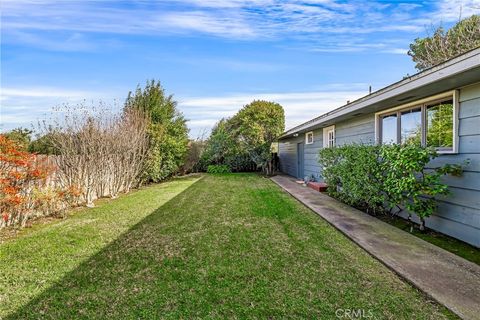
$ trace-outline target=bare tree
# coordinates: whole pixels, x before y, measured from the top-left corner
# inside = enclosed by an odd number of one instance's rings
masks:
[[[75,106],[66,105],[56,110],[60,116],[49,123],[44,122],[42,126],[43,132],[51,136],[52,143],[58,151],[59,155],[55,158],[59,173],[59,183],[66,187],[74,186],[81,189],[83,200],[87,206],[94,206],[93,202],[96,198],[108,196],[117,197],[120,192],[127,192],[133,187],[139,184],[139,177],[144,167],[148,146],[147,127],[148,121],[142,110],[126,110],[120,114],[111,112],[110,108],[101,103],[98,107],[92,106],[88,107],[83,103]]]

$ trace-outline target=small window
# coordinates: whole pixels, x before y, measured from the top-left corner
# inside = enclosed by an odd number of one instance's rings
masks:
[[[378,116],[378,129],[377,136],[381,144],[401,143],[402,144],[414,144],[434,147],[440,152],[455,152],[455,139],[456,135],[455,114],[455,101],[456,93],[452,96],[431,102],[421,103],[404,108],[396,108],[396,111],[388,111]]]
[[[335,145],[335,126],[331,126],[323,129],[323,144],[324,148],[330,147],[334,147]]]
[[[314,142],[313,137],[313,132],[307,132],[305,136],[306,137],[305,140],[306,142],[304,143],[308,144],[312,144]]]

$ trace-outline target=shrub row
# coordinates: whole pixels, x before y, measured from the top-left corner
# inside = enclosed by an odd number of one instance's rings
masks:
[[[446,165],[429,170],[425,167],[433,158],[437,157],[437,152],[431,148],[418,146],[413,144],[405,145],[389,145],[375,146],[356,144],[322,149],[319,154],[319,161],[323,167],[323,177],[329,186],[328,191],[331,195],[348,204],[366,211],[376,213],[397,213],[406,209],[410,218],[412,213],[416,214],[421,222],[420,229],[424,229],[425,219],[435,211],[436,205],[435,196],[448,194],[448,186],[441,182],[441,176],[446,174],[459,175],[463,172],[460,165]]]

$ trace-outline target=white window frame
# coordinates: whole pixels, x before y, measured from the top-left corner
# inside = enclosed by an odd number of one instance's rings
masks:
[[[335,146],[335,125],[334,125],[327,127],[323,128],[323,148],[331,147]],[[330,138],[330,133],[332,134]],[[332,143],[330,146],[330,142],[332,142]]]
[[[309,131],[311,132],[306,132],[305,135],[305,144],[313,144],[314,142],[314,136],[313,131]],[[311,140],[309,143],[309,136],[311,136]]]
[[[390,109],[375,113],[375,136],[376,144],[380,144],[382,143],[381,139],[382,133],[381,123],[382,117],[393,113],[411,109],[419,106],[422,110],[422,145],[426,144],[425,129],[426,122],[425,115],[426,104],[449,98],[452,98],[453,102],[453,145],[451,150],[445,150],[437,147],[437,152],[440,154],[454,154],[458,153],[458,141],[459,137],[458,132],[459,94],[458,90],[453,90],[409,103],[395,107]],[[396,130],[400,130],[399,125]],[[397,137],[398,139],[398,132]]]

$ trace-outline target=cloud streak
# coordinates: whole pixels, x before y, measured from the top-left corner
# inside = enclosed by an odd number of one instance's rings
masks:
[[[448,23],[456,21],[461,13],[465,16],[480,12],[479,0],[445,0],[420,4],[374,1],[365,2],[357,1],[348,2],[329,0],[248,0],[244,1],[230,0],[174,0],[163,2],[136,1],[129,5],[114,6],[116,2],[106,1],[21,1],[5,0],[2,5],[3,28],[8,40],[41,45],[43,40],[46,46],[55,51],[55,43],[58,39],[48,39],[46,35],[34,34],[41,39],[33,39],[32,31],[71,32],[71,47],[75,49],[75,39],[79,38],[78,50],[87,50],[89,46],[82,33],[168,35],[189,34],[201,34],[228,39],[274,41],[281,38],[307,42],[316,47],[324,47],[325,40],[332,42],[324,51],[346,51],[344,39],[335,40],[338,35],[345,35],[350,40],[355,40],[354,35],[364,35],[393,32],[402,33],[421,32],[429,25],[441,22]],[[372,44],[368,36],[358,43],[356,51],[374,50],[364,44]],[[8,37],[8,33],[23,32],[23,37]]]
[[[349,100],[353,100],[367,94],[367,91],[359,89],[361,87],[368,88],[363,84],[333,84],[325,89],[316,91],[302,92],[293,92],[285,93],[275,92],[255,94],[243,93],[245,94],[234,94],[220,97],[216,96],[206,97],[186,97],[180,98],[179,105],[180,109],[184,112],[186,117],[193,120],[189,121],[189,126],[191,129],[191,136],[194,138],[205,131],[209,131],[212,127],[219,119],[232,116],[243,106],[249,103],[255,99],[260,99],[278,102],[284,107],[286,119],[286,128],[293,127],[319,115],[345,104]]]
[[[337,84],[323,85],[321,90],[298,92],[241,93],[219,96],[178,96],[179,108],[189,120],[188,125],[191,131],[190,136],[194,138],[211,129],[216,122],[222,118],[233,116],[240,108],[256,99],[260,99],[278,102],[284,107],[286,118],[286,128],[292,127],[321,114],[329,111],[346,103],[346,101],[355,99],[366,94],[367,84],[351,83],[353,84]],[[2,107],[0,111],[0,116],[2,125],[1,130],[5,131],[20,126],[29,128],[40,120],[48,119],[53,108],[64,103],[76,104],[86,100],[95,102],[104,101],[113,108],[119,108],[115,101],[121,98],[120,94],[112,94],[102,97],[100,93],[86,90],[73,90],[51,87],[24,87],[20,88],[4,88],[1,95]]]

